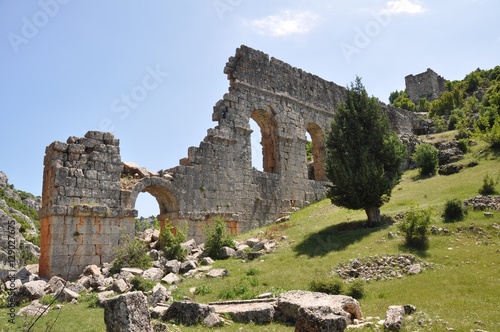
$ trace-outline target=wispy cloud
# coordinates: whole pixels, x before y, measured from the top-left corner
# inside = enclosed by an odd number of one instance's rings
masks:
[[[383,10],[391,14],[402,14],[404,13],[409,14],[420,14],[425,12],[426,8],[417,0],[396,0],[394,1],[388,1],[386,4],[386,8]]]
[[[319,16],[309,11],[301,12],[287,10],[277,15],[273,15],[247,22],[251,27],[259,33],[269,35],[280,37],[298,34],[305,34],[313,29],[319,18]]]

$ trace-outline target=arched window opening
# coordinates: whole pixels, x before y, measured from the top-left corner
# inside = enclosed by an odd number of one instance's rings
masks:
[[[260,136],[261,140],[260,143],[262,147],[262,169],[264,172],[275,173],[279,173],[279,158],[277,144],[277,136],[276,123],[273,117],[270,113],[263,110],[256,110],[251,114],[251,118],[257,124],[260,130]],[[252,156],[252,163],[254,158]]]
[[[251,136],[251,157],[252,167],[260,171],[263,171],[263,157],[261,145],[261,139],[260,128],[258,124],[252,119],[250,119],[250,127],[252,131]]]
[[[138,216],[136,219],[136,232],[141,232],[148,228],[154,228],[159,227],[158,215],[159,213],[159,206],[157,201],[154,196],[148,193],[140,193],[136,199],[135,208],[138,212]]]
[[[306,144],[306,148],[308,176],[309,179],[319,181],[325,181],[326,179],[324,168],[325,153],[324,138],[323,131],[318,125],[314,123],[310,123],[307,127],[306,138],[307,142]]]

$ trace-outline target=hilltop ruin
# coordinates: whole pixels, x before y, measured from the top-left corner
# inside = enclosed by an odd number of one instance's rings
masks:
[[[123,241],[122,235],[133,235],[136,215],[135,203],[139,193],[148,192],[156,198],[160,212],[159,219],[162,224],[167,220],[182,228],[187,227],[189,237],[202,242],[204,228],[216,217],[222,217],[233,235],[273,222],[284,214],[325,197],[326,178],[324,168],[325,151],[323,137],[338,106],[345,96],[347,89],[245,46],[240,46],[223,69],[229,81],[229,90],[213,108],[212,119],[217,122],[198,147],[189,147],[187,156],[178,166],[157,172],[149,171],[137,165],[122,162],[119,150],[119,141],[110,133],[90,131],[83,138],[71,137],[65,142],[55,142],[48,146],[45,155],[41,218],[41,252],[39,275],[46,278],[56,275],[69,279],[77,277],[87,265],[109,262],[113,259],[113,248]],[[410,112],[384,105],[395,130],[400,133],[412,133],[418,119]],[[250,119],[254,120],[260,128],[263,162],[263,172],[252,167],[252,159]],[[312,140],[314,162],[310,167],[306,160],[306,132]]]

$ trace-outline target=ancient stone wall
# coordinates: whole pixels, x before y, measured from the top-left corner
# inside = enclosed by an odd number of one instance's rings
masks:
[[[39,213],[41,220],[41,251],[39,263],[39,275],[46,278],[57,275],[66,279],[76,278],[88,264],[100,264],[111,261],[113,257],[113,246],[121,243],[123,234],[134,235],[135,218],[137,211],[121,207],[121,198],[122,193],[120,181],[123,166],[119,151],[119,142],[111,133],[89,132],[82,138],[70,137],[66,143],[56,141],[47,147],[44,162],[44,175],[42,197],[42,207]]]
[[[430,101],[438,99],[441,94],[445,91],[445,79],[437,74],[432,69],[428,68],[425,72],[415,75],[407,75],[405,78],[406,92],[408,93],[409,97],[415,104],[419,103],[420,98],[424,98]]]
[[[120,227],[125,226],[127,234],[133,224],[135,202],[139,193],[148,192],[158,200],[161,223],[169,222],[188,229],[188,237],[203,241],[203,230],[215,217],[222,217],[233,235],[270,223],[284,214],[325,197],[324,147],[323,139],[337,106],[345,96],[346,89],[242,45],[229,60],[224,69],[230,83],[229,91],[214,106],[212,118],[218,125],[208,130],[207,135],[198,147],[190,147],[186,157],[175,167],[159,171],[149,171],[131,163],[121,163],[117,142],[110,133],[88,132],[85,138],[72,138],[66,143],[55,142],[48,148],[45,162],[42,219],[42,248],[41,271],[45,271],[45,275],[62,273],[62,260],[66,263],[73,252],[78,252],[80,259],[73,271],[81,269],[83,262],[90,264],[99,263],[110,259],[112,247],[118,243]],[[412,113],[382,105],[387,111],[396,131],[411,132],[417,120]],[[259,125],[263,162],[263,172],[252,168],[251,119]],[[313,170],[309,171],[306,159],[306,132],[311,137],[313,144]],[[65,234],[62,240],[58,238],[54,232]],[[107,246],[97,246],[107,241]],[[66,257],[61,253],[67,248]]]

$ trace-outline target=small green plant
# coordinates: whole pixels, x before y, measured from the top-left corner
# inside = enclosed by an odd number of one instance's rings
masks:
[[[348,290],[346,295],[350,296],[356,299],[362,299],[365,295],[365,290],[364,285],[365,285],[364,281],[357,279],[349,286]]]
[[[245,274],[247,275],[245,276],[255,276],[261,273],[260,272],[258,269],[254,268],[251,268],[247,270]]]
[[[54,294],[46,294],[48,295],[44,295],[39,301],[41,304],[46,305],[50,305],[57,302],[56,298]]]
[[[311,282],[309,286],[310,291],[319,292],[335,295],[344,294],[344,283],[342,279],[338,277],[333,277],[315,277]]]
[[[413,248],[420,249],[426,249],[428,245],[429,235],[429,227],[431,222],[430,215],[430,210],[412,210],[407,212],[404,220],[400,223],[399,228],[404,235],[405,235],[406,245]]]
[[[459,138],[457,145],[460,150],[464,153],[467,153],[470,149],[469,144],[469,140],[464,138],[460,139]]]
[[[480,189],[479,192],[480,194],[485,196],[488,195],[493,195],[496,193],[495,186],[498,182],[498,180],[496,181],[494,180],[492,176],[491,177],[488,173],[484,176],[483,181],[483,185]]]
[[[420,173],[420,175],[424,176],[431,175],[435,175],[438,168],[439,162],[439,153],[437,149],[432,145],[427,143],[424,143],[417,146],[414,154],[412,158],[416,163]]]
[[[462,202],[458,199],[451,199],[453,200],[449,200],[445,203],[445,207],[443,215],[445,223],[446,222],[450,222],[459,221],[464,219],[467,212],[466,208],[463,206]]]
[[[212,293],[212,288],[211,290],[210,286],[205,285],[201,285],[197,287],[196,288],[194,294],[197,295],[204,295]]]
[[[224,221],[218,217],[214,219],[212,226],[206,227],[205,230],[206,241],[205,242],[205,251],[207,255],[213,258],[220,258],[220,249],[225,246],[230,247],[234,247],[234,242],[230,235],[227,234],[226,227]]]
[[[88,308],[98,308],[99,306],[99,299],[97,293],[89,292],[91,293],[85,293],[79,296],[79,302],[86,303]]]
[[[119,273],[122,267],[135,267],[139,268],[144,269],[151,267],[151,263],[152,259],[147,253],[147,245],[143,242],[136,238],[130,238],[126,236],[122,238],[125,240],[123,244],[119,246],[115,249],[115,258],[110,269],[110,273]]]
[[[160,241],[163,246],[163,250],[166,258],[169,259],[176,259],[182,261],[187,257],[187,250],[181,244],[186,241],[187,236],[185,231],[183,231],[178,227],[173,226],[170,222],[165,222],[164,230],[161,235]]]
[[[141,276],[135,276],[129,281],[132,285],[132,289],[135,290],[145,292],[152,290],[153,288],[156,284],[154,281],[140,277]]]

